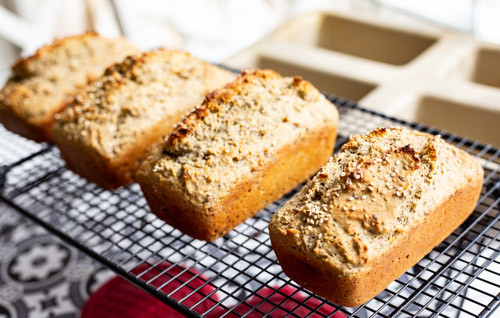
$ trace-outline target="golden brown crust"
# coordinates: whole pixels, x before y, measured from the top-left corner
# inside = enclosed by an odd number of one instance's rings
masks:
[[[153,212],[173,226],[198,239],[213,240],[221,236],[271,202],[284,194],[308,177],[324,163],[333,150],[338,117],[335,107],[329,102],[309,83],[298,78],[283,78],[273,71],[265,70],[245,71],[233,82],[207,96],[203,104],[188,115],[165,142],[162,149],[152,156],[142,165],[137,174],[137,179],[140,184]]]
[[[156,50],[136,56],[130,56],[120,63],[110,66],[103,75],[87,87],[86,91],[76,96],[74,101],[64,112],[60,113],[53,129],[53,138],[69,168],[90,181],[106,188],[113,189],[130,184],[141,161],[161,142],[161,138],[171,132],[175,124],[191,109],[202,100],[207,92],[226,83],[234,78],[234,74],[193,57],[189,53],[173,50]]]
[[[269,226],[271,240],[280,264],[289,277],[318,294],[341,305],[348,306],[357,306],[367,301],[379,293],[392,281],[414,264],[457,227],[472,211],[481,189],[483,172],[478,161],[464,152],[444,142],[440,137],[400,128],[376,129],[367,135],[353,137],[344,146],[299,193],[274,214]]]
[[[51,127],[54,121],[54,116],[66,107],[72,101],[73,95],[102,73],[109,64],[120,60],[128,55],[139,51],[124,39],[111,39],[100,37],[95,32],[89,32],[81,35],[57,39],[52,43],[41,48],[34,54],[27,58],[21,59],[12,66],[13,75],[0,93],[0,121],[10,130],[31,139],[38,141],[49,141]]]

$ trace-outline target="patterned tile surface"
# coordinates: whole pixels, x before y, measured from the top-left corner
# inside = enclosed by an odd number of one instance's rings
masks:
[[[89,295],[114,275],[111,271],[92,260],[82,252],[68,245],[8,207],[0,203],[0,318],[34,317],[67,318],[79,316],[80,309]]]

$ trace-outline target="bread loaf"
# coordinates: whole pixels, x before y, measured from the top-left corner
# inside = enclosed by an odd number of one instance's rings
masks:
[[[39,49],[34,55],[20,60],[11,67],[13,74],[0,93],[0,121],[6,128],[27,138],[37,141],[48,141],[50,137],[50,130],[54,120],[54,115],[62,110],[72,99],[74,94],[92,80],[102,74],[106,67],[115,62],[120,61],[128,55],[137,53],[138,49],[122,38],[113,39],[102,37],[95,33],[90,32],[78,36],[74,36],[56,40],[51,44]]]
[[[63,112],[59,114],[53,130],[53,138],[69,168],[89,180],[105,188],[111,189],[130,184],[140,163],[161,140],[162,136],[170,133],[177,122],[198,104],[202,102],[205,94],[235,78],[234,74],[193,57],[188,53],[172,50],[158,50],[144,53],[140,56],[129,56],[124,61],[108,68],[102,76],[89,85],[84,93],[77,95],[71,105]]]
[[[343,306],[359,306],[374,297],[434,248],[465,220],[473,210],[481,190],[483,171],[478,161],[463,151],[443,141],[440,137],[401,128],[381,128],[364,135],[352,137],[339,153],[333,157],[303,189],[274,214],[269,225],[272,246],[285,273],[296,282],[315,293]]]
[[[137,179],[152,210],[158,217],[196,239],[213,240],[223,235],[296,186],[315,172],[325,163],[332,152],[336,135],[338,116],[336,108],[308,82],[298,77],[283,77],[272,71],[266,70],[244,71],[235,81],[209,95],[202,105],[185,118],[176,128],[160,150],[146,160],[137,173]]]

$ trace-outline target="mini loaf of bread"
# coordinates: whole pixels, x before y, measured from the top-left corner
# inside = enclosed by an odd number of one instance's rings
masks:
[[[314,86],[298,77],[283,77],[272,71],[266,70],[244,71],[235,81],[207,96],[203,104],[184,119],[165,142],[163,148],[147,159],[138,171],[137,179],[153,212],[172,226],[197,239],[213,240],[223,235],[273,201],[285,194],[314,173],[327,161],[332,152],[336,135],[338,116],[336,108]]]
[[[357,306],[366,302],[385,289],[388,285],[421,259],[463,222],[473,210],[482,187],[483,171],[478,161],[463,151],[444,142],[440,137],[401,128],[379,128],[366,135],[351,138],[338,154],[333,157],[304,188],[273,216],[269,225],[272,246],[285,273],[296,282],[315,293],[343,306]]]
[[[180,119],[203,100],[206,94],[214,89],[222,86],[235,78],[234,74],[193,57],[188,53],[172,50],[156,50],[137,57],[130,56],[123,61],[107,69],[103,75],[88,86],[85,92],[76,96],[72,104],[63,112],[59,114],[53,128],[53,140],[58,147],[69,168],[89,180],[103,187],[111,189],[130,184],[140,163],[161,140],[163,136],[169,134]]]
[[[72,99],[75,93],[89,82],[103,73],[106,67],[113,63],[120,61],[128,55],[137,53],[138,49],[122,38],[106,38],[90,32],[80,35],[56,40],[51,44],[40,49],[32,56],[18,61],[12,68],[13,75],[0,93],[0,121],[6,128],[27,138],[37,141],[48,141],[50,137],[50,130],[54,120],[54,115],[62,110]]]

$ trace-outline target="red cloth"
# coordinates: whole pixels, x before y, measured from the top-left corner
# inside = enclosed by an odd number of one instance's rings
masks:
[[[293,312],[294,316],[304,317],[311,314],[309,317],[323,317],[334,312],[336,308],[328,304],[324,304],[316,298],[308,298],[306,294],[289,285],[281,287],[271,287],[273,288],[264,287],[257,291],[256,295],[252,296],[246,301],[233,308],[230,314],[224,317],[240,317],[248,312],[256,305],[256,309],[244,317],[261,317],[265,314],[269,314],[270,317],[283,317]],[[219,317],[227,311],[219,307],[211,317]],[[337,312],[332,317],[341,318],[347,317],[343,312]],[[321,315],[315,313],[311,315],[312,310],[317,310]]]
[[[107,317],[111,318],[115,317],[128,318],[185,317],[183,315],[155,298],[146,292],[120,277],[115,277],[105,284],[92,294],[83,307],[81,313],[81,318]],[[172,277],[177,275],[182,272],[178,277],[160,290],[168,294],[176,289],[189,280],[188,285],[181,288],[172,295],[174,299],[181,300],[195,289],[203,285],[208,279],[200,275],[193,279],[198,273],[191,269],[188,271],[181,267],[164,262],[153,266],[146,264],[142,264],[131,271],[137,275],[149,269],[149,271],[141,276],[142,280],[149,281],[166,269],[169,269],[149,284],[155,287],[159,287],[166,282]],[[189,307],[193,306],[216,289],[210,285],[206,284],[187,298],[182,303]],[[219,299],[215,293],[194,308],[198,312],[204,312],[215,305]]]
[[[115,277],[105,284],[90,296],[81,311],[81,318],[113,317],[128,318],[184,317],[183,315],[121,277]],[[200,288],[197,292],[193,293],[181,303],[189,307],[201,302],[193,309],[201,314],[213,307],[220,300],[216,293],[211,294],[216,288],[206,283],[208,279],[191,269],[188,271],[183,267],[164,262],[153,266],[144,263],[131,271],[137,275],[149,269],[147,273],[141,274],[141,279],[149,281],[166,269],[168,270],[149,284],[158,288],[172,277],[181,274],[160,290],[168,294],[188,281],[190,282],[171,295],[174,299],[180,301],[195,289]],[[238,317],[249,312],[255,305],[257,310],[252,311],[247,317],[260,317],[265,313],[271,313],[270,317],[282,317],[291,312],[300,317],[310,314],[312,310],[316,310],[323,315],[327,315],[335,311],[335,307],[325,304],[315,298],[307,299],[307,295],[288,285],[282,287],[262,288],[253,296],[246,301],[232,308],[227,317]],[[206,317],[218,317],[227,312],[225,308],[218,306],[210,311]],[[342,312],[336,312],[333,317],[340,318],[346,317]],[[317,313],[308,317],[321,317]]]

